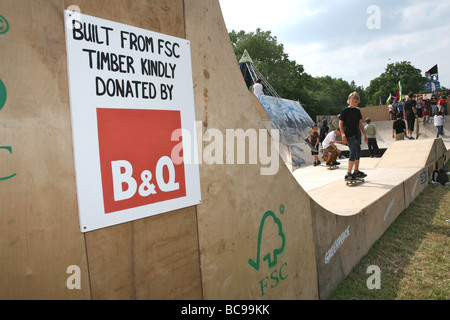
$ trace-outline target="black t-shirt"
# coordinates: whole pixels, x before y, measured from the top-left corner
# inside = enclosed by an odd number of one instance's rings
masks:
[[[393,125],[393,129],[395,129],[396,133],[396,134],[403,133],[405,129],[406,131],[406,126],[405,122],[401,119],[398,119],[394,121]]]
[[[413,109],[412,111],[413,106],[415,108],[417,103],[416,100],[410,99],[408,100],[407,100],[404,106],[404,110],[406,114],[406,116],[414,116]]]
[[[348,107],[344,109],[343,109],[340,115],[339,120],[343,120],[344,130],[345,134],[347,138],[350,137],[355,137],[359,138],[360,136],[360,129],[359,131],[360,120],[362,120],[362,116],[361,112],[358,108],[354,108]]]
[[[320,131],[320,135],[319,142],[322,143],[329,131],[329,127],[326,125],[324,125],[321,129]]]

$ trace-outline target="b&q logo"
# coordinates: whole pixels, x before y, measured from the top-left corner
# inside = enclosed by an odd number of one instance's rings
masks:
[[[177,164],[170,158],[173,150],[181,141],[171,141],[172,132],[181,128],[181,111],[154,110],[105,109],[97,109],[100,159],[105,213],[110,213],[133,208],[186,196],[184,162]]]
[[[288,277],[286,267],[287,269],[287,263],[279,263],[279,257],[284,251],[286,243],[286,240],[281,220],[276,215],[273,211],[267,211],[264,215],[261,221],[258,234],[258,243],[256,256],[256,260],[250,259],[248,260],[248,264],[258,272],[264,266],[266,261],[268,275],[263,278],[259,283],[261,292],[261,298],[266,293],[265,290],[276,288],[280,283]],[[279,209],[281,215],[283,215],[285,210],[284,205],[281,205]],[[270,242],[271,246],[263,246],[263,244],[268,242]],[[270,237],[271,241],[264,241]]]

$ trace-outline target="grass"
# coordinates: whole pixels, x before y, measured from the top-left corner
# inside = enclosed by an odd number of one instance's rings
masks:
[[[401,215],[391,225],[382,236],[372,247],[367,254],[340,285],[330,295],[329,300],[450,300],[450,223],[446,222],[450,217],[450,189],[443,186],[437,186],[429,185]],[[367,273],[367,268],[372,265],[380,267],[380,289],[368,289],[367,282],[372,273]],[[450,166],[450,160],[446,166]]]

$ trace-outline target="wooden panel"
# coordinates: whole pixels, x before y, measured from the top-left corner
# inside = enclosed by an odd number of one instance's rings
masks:
[[[263,176],[260,171],[262,164],[250,165],[247,158],[246,164],[203,164],[200,168],[203,203],[197,207],[204,299],[313,299],[318,297],[310,210],[308,196],[298,185],[278,155],[278,171],[275,175]],[[258,111],[258,102],[248,91],[243,80],[223,21],[218,1],[185,0],[186,36],[191,42],[196,113],[197,119],[203,123],[203,133],[207,139],[207,129],[213,129],[225,138],[227,129],[258,130],[264,127],[260,122],[262,116]],[[276,251],[277,260],[270,264],[262,258],[268,253]],[[259,263],[258,271],[250,265],[249,258]],[[206,139],[203,143],[203,149],[212,143]],[[263,235],[259,240],[259,229]],[[228,152],[224,151],[224,161]],[[257,253],[261,248],[259,260]],[[223,140],[224,149],[227,143]],[[266,216],[269,211],[273,213]]]
[[[402,183],[380,198],[370,206],[364,209],[364,216],[366,227],[366,242],[369,248],[373,245],[378,238],[383,234],[390,225],[406,207],[405,206],[404,184]]]
[[[321,299],[326,299],[330,294],[367,252],[369,247],[366,244],[366,223],[362,214],[358,214],[350,216],[339,216],[325,209],[313,200],[311,200],[314,234],[318,280],[319,291]]]
[[[189,208],[96,231],[86,234],[93,299],[202,299],[201,290],[198,245],[196,226],[195,207]]]
[[[197,230],[197,223],[195,207],[185,209],[139,221],[134,224],[133,252],[134,256],[135,290],[137,299],[168,299],[172,300],[195,299],[202,299],[201,288],[200,265]]]
[[[141,28],[148,30],[159,32],[176,37],[185,38],[184,34],[184,22],[183,1],[177,0],[124,0],[98,0],[94,1],[90,0],[73,0],[69,1],[65,0],[66,8],[71,5],[78,6],[81,13]]]
[[[0,299],[85,299],[90,297],[84,241],[83,235],[79,232],[74,173],[68,97],[63,20],[63,2],[58,0],[39,1],[33,0],[1,1],[0,13],[9,23],[9,32],[0,35],[1,58],[0,63],[0,78],[6,87],[7,100],[0,112],[0,146],[10,146],[12,154],[3,148],[0,152],[0,176],[16,174],[12,179],[0,181],[0,256]],[[69,290],[65,284],[70,275],[65,272],[71,264],[80,267],[81,290]]]
[[[86,234],[86,239],[93,299],[201,299],[201,284],[195,207],[192,207],[165,214],[136,221]],[[178,37],[184,38],[184,21],[183,2],[175,0],[162,0],[156,1],[140,0],[136,1],[110,0],[96,1],[78,0],[69,3],[79,6],[81,13]]]

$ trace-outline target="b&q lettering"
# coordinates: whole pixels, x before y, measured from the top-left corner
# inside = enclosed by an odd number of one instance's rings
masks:
[[[170,158],[166,156],[159,159],[155,169],[155,178],[150,170],[144,170],[140,175],[141,181],[140,186],[133,176],[133,167],[131,163],[125,160],[113,161],[111,162],[114,196],[114,201],[120,201],[132,198],[137,193],[142,197],[148,197],[157,194],[156,186],[163,192],[172,192],[180,189],[180,185],[176,181],[174,164]],[[163,174],[166,167],[169,175],[168,181],[165,180]],[[156,181],[156,185],[152,182],[154,177]]]

